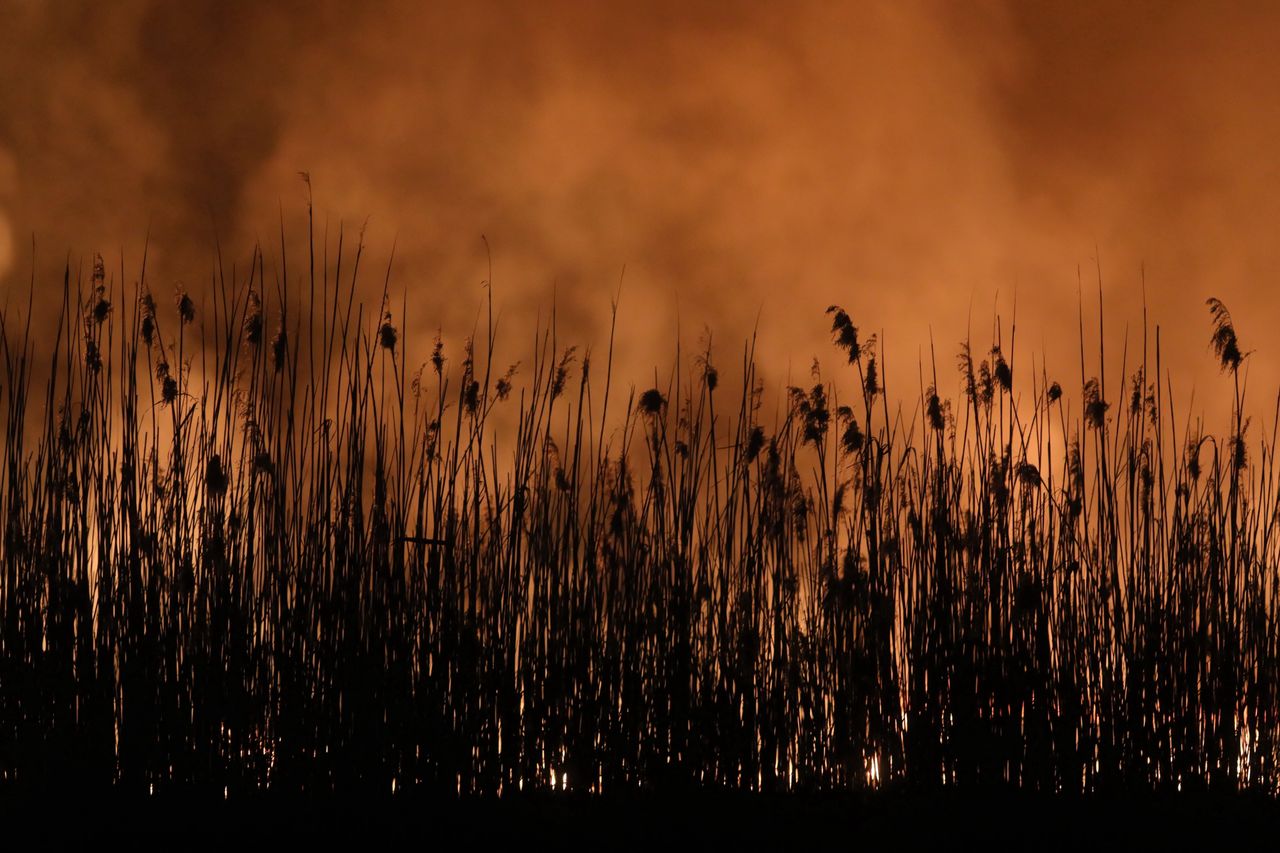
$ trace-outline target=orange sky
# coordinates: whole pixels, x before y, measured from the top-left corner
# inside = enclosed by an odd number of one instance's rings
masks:
[[[510,358],[525,356],[533,319],[557,292],[562,331],[575,342],[603,346],[610,297],[626,264],[619,360],[637,384],[670,364],[678,317],[687,347],[710,325],[722,362],[732,363],[758,314],[770,379],[804,378],[813,355],[836,367],[823,308],[838,301],[866,331],[884,329],[897,395],[915,394],[917,357],[933,332],[947,389],[971,304],[976,340],[985,341],[997,295],[1007,317],[1017,292],[1020,360],[1047,352],[1051,374],[1077,385],[1076,267],[1085,267],[1088,314],[1096,314],[1095,245],[1103,263],[1114,382],[1125,323],[1137,347],[1144,262],[1150,315],[1162,324],[1182,406],[1193,382],[1202,401],[1224,386],[1211,362],[1206,296],[1223,298],[1252,357],[1251,391],[1265,413],[1280,381],[1280,341],[1270,339],[1280,262],[1280,110],[1280,6],[1270,3],[645,3],[307,3],[0,0],[0,287],[7,300],[25,289],[36,234],[39,280],[52,283],[68,250],[79,260],[96,250],[134,265],[149,227],[156,288],[181,278],[196,290],[209,276],[213,220],[230,254],[244,262],[257,235],[274,247],[280,208],[296,238],[306,209],[298,170],[312,173],[319,213],[356,229],[367,216],[373,293],[393,239],[399,241],[393,283],[410,292],[409,335],[468,331],[482,296],[485,233],[494,247],[496,294]]]

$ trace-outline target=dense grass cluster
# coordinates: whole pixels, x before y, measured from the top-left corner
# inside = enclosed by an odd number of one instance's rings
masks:
[[[457,356],[402,335],[386,286],[380,311],[366,314],[355,297],[361,252],[346,258],[339,238],[336,259],[313,247],[307,269],[217,271],[206,301],[157,299],[145,278],[128,288],[98,260],[83,281],[68,273],[57,329],[35,329],[13,309],[0,318],[0,403],[5,423],[0,472],[0,790],[75,785],[216,792],[423,789],[466,793],[558,788],[596,791],[683,786],[773,790],[1001,784],[1051,791],[1278,787],[1277,599],[1280,561],[1275,442],[1249,442],[1239,373],[1244,357],[1225,306],[1212,301],[1213,344],[1235,392],[1231,434],[1220,440],[1177,425],[1160,369],[1158,333],[1118,390],[1081,369],[1079,398],[1048,377],[1015,370],[1013,335],[959,351],[959,374],[925,363],[919,390],[891,399],[882,382],[883,352],[836,306],[829,313],[843,379],[787,389],[776,416],[763,414],[763,389],[748,345],[736,390],[725,390],[709,349],[679,363],[668,387],[622,391],[609,366],[540,332],[520,369],[495,363],[492,319]]]

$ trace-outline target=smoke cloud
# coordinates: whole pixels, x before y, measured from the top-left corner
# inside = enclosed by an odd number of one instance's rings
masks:
[[[488,273],[483,233],[493,247],[495,295],[509,347],[522,346],[554,301],[562,337],[602,347],[622,266],[626,266],[617,352],[629,378],[641,384],[671,358],[678,330],[688,347],[709,327],[726,362],[759,322],[761,355],[776,381],[805,378],[813,355],[835,366],[822,310],[840,302],[867,332],[883,332],[897,394],[912,395],[932,338],[941,372],[950,377],[956,345],[971,330],[978,350],[990,339],[993,307],[1018,324],[1020,358],[1045,356],[1066,385],[1077,371],[1078,270],[1082,273],[1087,334],[1096,336],[1097,269],[1104,279],[1108,354],[1138,361],[1143,303],[1163,326],[1164,364],[1199,401],[1214,396],[1205,297],[1218,295],[1235,313],[1244,345],[1256,347],[1251,383],[1268,392],[1280,382],[1262,318],[1277,316],[1280,115],[1271,107],[1280,81],[1280,13],[1273,4],[1087,3],[654,3],[630,6],[565,2],[304,3],[0,0],[0,285],[9,296],[26,286],[34,234],[38,281],[99,251],[135,265],[149,236],[148,274],[154,282],[207,282],[216,241],[241,265],[258,239],[274,253],[281,220],[293,246],[303,233],[306,195],[298,171],[311,173],[321,228],[365,233],[373,263],[385,263],[395,242],[393,285],[409,292],[409,336],[471,329]]]

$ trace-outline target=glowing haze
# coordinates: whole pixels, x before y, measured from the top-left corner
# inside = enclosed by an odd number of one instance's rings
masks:
[[[727,363],[760,315],[763,357],[778,382],[787,363],[802,378],[814,354],[834,366],[823,308],[838,301],[867,332],[883,330],[899,394],[915,394],[918,356],[934,337],[948,384],[971,307],[976,342],[986,343],[996,299],[1008,321],[1016,292],[1020,358],[1047,353],[1052,375],[1077,379],[1077,266],[1084,268],[1087,326],[1096,334],[1095,254],[1100,255],[1106,292],[1109,360],[1130,324],[1130,366],[1140,345],[1142,264],[1150,315],[1164,326],[1165,360],[1185,401],[1193,381],[1200,401],[1212,393],[1206,296],[1219,296],[1233,310],[1244,346],[1256,349],[1250,384],[1269,395],[1280,381],[1280,342],[1265,336],[1280,306],[1274,285],[1280,268],[1280,113],[1273,108],[1280,81],[1280,8],[1272,4],[1092,3],[615,3],[64,2],[0,0],[0,283],[7,302],[26,290],[35,235],[37,281],[54,282],[68,254],[79,265],[95,250],[134,269],[149,230],[152,283],[207,281],[216,228],[226,253],[243,265],[256,239],[275,252],[281,213],[291,238],[301,237],[306,198],[298,171],[312,174],[318,215],[355,233],[368,217],[366,239],[375,267],[397,246],[393,285],[409,291],[408,334],[470,330],[487,276],[482,233],[494,247],[495,296],[514,357],[555,294],[563,336],[584,344],[603,345],[610,299],[626,264],[619,357],[637,383],[671,360],[678,322],[687,347],[709,325]]]

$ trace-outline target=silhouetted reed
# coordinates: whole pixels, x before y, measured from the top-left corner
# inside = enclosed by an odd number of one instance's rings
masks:
[[[495,371],[492,318],[450,368],[439,337],[421,366],[410,330],[395,326],[389,291],[368,315],[355,298],[362,246],[350,261],[340,237],[334,263],[313,257],[301,293],[291,293],[284,259],[273,277],[259,252],[239,278],[220,269],[204,304],[179,289],[168,314],[144,281],[127,289],[96,258],[87,284],[64,277],[62,314],[48,336],[14,311],[0,317],[4,435],[0,468],[0,784],[15,789],[70,785],[209,790],[505,792],[556,787],[597,792],[676,786],[801,791],[899,786],[1007,784],[1054,792],[1176,788],[1277,789],[1279,545],[1275,438],[1250,445],[1238,369],[1244,358],[1227,308],[1210,299],[1213,351],[1236,385],[1228,439],[1177,428],[1157,335],[1131,378],[1129,406],[1106,401],[1106,365],[1081,382],[1078,414],[1060,382],[1016,366],[1013,335],[978,354],[968,341],[960,348],[957,401],[934,363],[922,365],[919,397],[884,387],[884,351],[838,306],[828,310],[852,400],[814,366],[810,385],[786,389],[780,417],[767,424],[751,344],[742,352],[740,393],[729,398],[709,348],[678,366],[669,385],[621,395],[609,352],[603,368],[541,329],[526,364]],[[1015,376],[1031,385],[1030,404],[1015,403]]]

